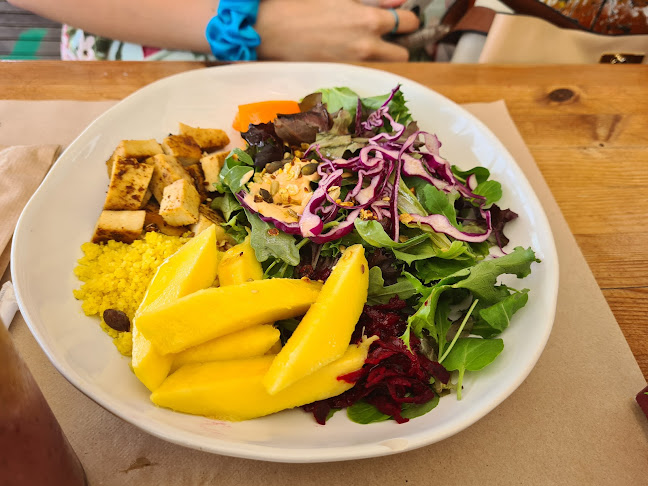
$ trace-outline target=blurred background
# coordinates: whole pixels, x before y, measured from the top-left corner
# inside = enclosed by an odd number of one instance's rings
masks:
[[[0,0],[0,60],[10,60],[49,59],[53,60],[60,59],[61,25],[19,9],[11,5],[4,0]]]
[[[631,62],[648,63],[648,0],[410,0],[406,3],[422,5],[428,29],[425,48],[410,48],[410,61],[473,62],[549,62],[560,63],[617,62],[616,58],[609,62],[603,54],[610,53],[638,54]],[[5,0],[0,0],[0,60],[61,59],[61,25],[13,6]],[[490,30],[495,13],[499,16],[495,31]],[[538,21],[516,20],[520,17],[532,16]],[[484,56],[487,33],[492,38]],[[437,35],[439,28],[444,29],[443,36]],[[474,13],[480,9],[476,24]],[[563,51],[559,57],[554,54],[558,51]]]

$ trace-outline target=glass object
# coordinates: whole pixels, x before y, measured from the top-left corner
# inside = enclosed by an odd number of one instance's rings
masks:
[[[41,485],[58,486],[83,486],[87,484],[83,468],[29,370],[19,355],[5,326],[0,319],[0,485],[23,486]]]

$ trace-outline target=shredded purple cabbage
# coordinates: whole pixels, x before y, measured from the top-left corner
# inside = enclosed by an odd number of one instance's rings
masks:
[[[315,152],[321,161],[317,170],[321,177],[318,186],[305,207],[298,223],[288,223],[259,214],[262,220],[273,223],[277,228],[290,234],[299,234],[317,244],[321,244],[341,238],[353,230],[354,220],[364,211],[371,212],[370,216],[381,222],[389,231],[395,242],[399,238],[398,189],[401,176],[417,177],[424,180],[443,192],[457,191],[463,196],[481,203],[479,207],[480,215],[486,223],[485,233],[472,233],[459,230],[443,215],[400,215],[404,222],[427,226],[436,232],[445,234],[460,241],[481,242],[491,237],[492,229],[490,210],[484,208],[485,198],[472,192],[476,186],[476,179],[471,176],[464,184],[455,177],[448,162],[438,154],[441,144],[436,135],[419,130],[409,135],[404,142],[400,141],[407,128],[393,119],[388,110],[389,103],[401,86],[397,86],[380,108],[369,114],[365,122],[361,121],[361,105],[359,100],[355,122],[356,134],[376,131],[385,125],[385,119],[390,125],[391,130],[379,132],[369,139],[368,145],[362,148],[357,155],[349,159],[328,159],[320,151],[317,143],[311,144],[305,155]],[[341,185],[345,172],[354,173],[358,181],[342,200],[333,196]],[[241,191],[236,197],[246,209],[254,211],[244,200],[245,192]],[[342,210],[348,211],[342,221],[335,221]]]

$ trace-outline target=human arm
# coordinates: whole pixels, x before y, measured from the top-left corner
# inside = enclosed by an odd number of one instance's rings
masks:
[[[256,28],[263,41],[258,49],[259,59],[331,61],[390,60],[407,60],[407,50],[386,42],[380,37],[389,32],[394,24],[394,18],[388,10],[359,3],[355,0],[261,0]],[[15,6],[32,11],[41,16],[74,26],[101,36],[154,47],[202,52],[211,52],[205,36],[205,28],[211,17],[215,15],[218,4],[217,0],[194,0],[183,2],[175,0],[112,0],[108,2],[101,0],[9,0]],[[410,12],[399,11],[400,32],[410,32],[418,28],[418,19]],[[399,5],[404,0],[379,0],[382,7]]]

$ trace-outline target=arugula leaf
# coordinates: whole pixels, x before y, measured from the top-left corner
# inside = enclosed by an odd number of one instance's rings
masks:
[[[477,371],[482,369],[489,364],[500,354],[504,347],[504,342],[500,339],[459,338],[442,364],[449,371],[458,371],[459,373],[457,384],[457,398],[461,400],[462,383],[465,371]]]
[[[379,248],[406,248],[428,239],[426,235],[422,234],[410,239],[403,243],[395,242],[392,238],[388,236],[381,224],[377,221],[373,220],[363,220],[358,218],[354,222],[355,229],[365,242],[372,246]]]
[[[483,304],[493,305],[509,296],[511,291],[505,285],[495,286],[498,276],[505,273],[514,274],[521,278],[529,274],[531,262],[537,261],[533,250],[516,247],[514,251],[508,255],[492,260],[482,261],[473,266],[458,271],[438,281],[435,285],[431,286],[428,294],[421,298],[417,312],[408,318],[408,327],[402,338],[407,344],[410,331],[420,338],[424,335],[422,331],[426,330],[440,348],[444,348],[447,331],[440,327],[435,320],[436,312],[440,297],[445,292],[451,292],[450,298],[455,298],[455,291],[469,291],[476,298],[483,301]]]
[[[269,223],[263,221],[255,214],[245,211],[251,226],[250,243],[255,251],[256,258],[259,262],[263,262],[272,257],[279,259],[289,265],[294,266],[298,265],[300,261],[299,249],[296,245],[295,238],[279,230]]]
[[[454,202],[459,198],[460,194],[456,191],[450,193],[446,193],[427,183],[422,189],[423,190],[417,192],[419,200],[429,214],[440,214],[446,217],[454,227],[461,229],[461,225],[457,221],[457,217]]]
[[[403,271],[402,274],[411,284],[416,292],[426,298],[431,290],[427,287],[425,287],[421,281],[413,275],[407,271]]]
[[[534,250],[517,247],[510,254],[490,260],[485,260],[480,262],[474,266],[456,273],[467,273],[466,278],[453,285],[454,288],[465,288],[469,290],[477,297],[487,303],[494,303],[500,301],[504,292],[508,295],[507,289],[495,285],[499,275],[504,274],[514,274],[519,278],[523,278],[531,273],[530,267],[531,263],[541,261],[535,258]]]
[[[363,401],[359,401],[347,408],[347,414],[350,420],[356,423],[363,424],[382,422],[392,417],[381,412],[373,405]],[[437,406],[439,402],[439,396],[435,394],[433,398],[427,402],[422,404],[404,403],[401,408],[401,416],[405,418],[412,419],[423,415],[429,412]]]
[[[410,329],[419,337],[423,337],[423,329],[427,330],[432,338],[438,343],[442,340],[434,319],[439,298],[443,292],[451,287],[448,286],[434,286],[424,300],[422,299],[421,304],[416,312],[408,318],[408,326],[406,332],[408,338]],[[406,343],[409,347],[409,338]]]
[[[477,180],[477,183],[480,184],[486,181],[490,177],[490,173],[488,169],[484,167],[478,166],[468,170],[464,171],[452,164],[451,169],[454,175],[463,183],[465,183],[468,177],[474,174]]]
[[[437,257],[418,261],[415,264],[416,272],[420,279],[427,283],[444,278],[450,275],[475,264],[475,258],[455,259],[442,259]]]
[[[397,296],[401,299],[405,300],[416,294],[416,290],[412,284],[408,279],[404,278],[399,279],[396,283],[388,286],[384,286],[384,281],[380,267],[374,266],[369,269],[369,277],[368,298],[367,303],[370,305],[387,304],[391,298]]]
[[[405,418],[412,419],[423,415],[429,412],[437,406],[439,402],[439,397],[436,393],[435,395],[431,400],[427,402],[422,404],[406,403],[403,404],[401,412],[401,416]]]
[[[225,223],[221,223],[221,226],[225,229],[228,234],[234,238],[237,244],[242,243],[248,235],[248,231],[247,227],[248,223],[245,213],[241,211],[235,214]]]
[[[347,415],[351,421],[361,424],[367,424],[384,421],[389,419],[390,415],[382,414],[375,406],[363,401],[358,401],[347,408]]]
[[[233,193],[238,193],[244,186],[254,172],[254,163],[251,157],[245,152],[238,148],[234,148],[225,160],[223,167],[219,174],[219,183],[217,189],[223,193],[228,189]]]
[[[448,331],[452,325],[452,320],[450,319],[451,307],[453,300],[447,293],[440,297],[437,304],[434,316],[434,321],[438,336],[438,357],[440,358],[444,353],[446,349]]]
[[[223,215],[226,221],[229,221],[233,213],[243,208],[239,203],[237,199],[230,193],[226,193],[222,196],[214,198],[211,204],[211,208],[215,210],[219,210]]]
[[[469,248],[463,242],[455,241],[446,246],[440,247],[434,242],[430,238],[429,234],[425,233],[420,234],[403,242],[395,242],[389,237],[380,223],[374,220],[366,220],[356,219],[354,225],[357,232],[365,242],[374,247],[381,248],[388,248],[392,249],[396,258],[409,264],[415,261],[428,259],[432,257],[437,257],[447,259],[453,259],[457,258],[466,252]]]
[[[525,306],[528,300],[528,288],[521,291],[515,292],[492,306],[481,309],[478,313],[479,318],[473,326],[472,333],[486,338],[495,336],[499,334],[509,326],[512,315],[520,309]]]
[[[486,198],[484,205],[487,207],[496,202],[500,200],[502,196],[502,190],[501,185],[498,181],[489,180],[481,183],[472,191],[475,194],[482,196]]]
[[[402,251],[394,248],[393,251],[396,258],[409,264],[419,260],[426,260],[435,257],[452,260],[457,258],[464,254],[467,250],[467,246],[462,241],[453,241],[449,247],[445,248],[440,248],[428,238],[426,240],[414,246],[408,247]]]

